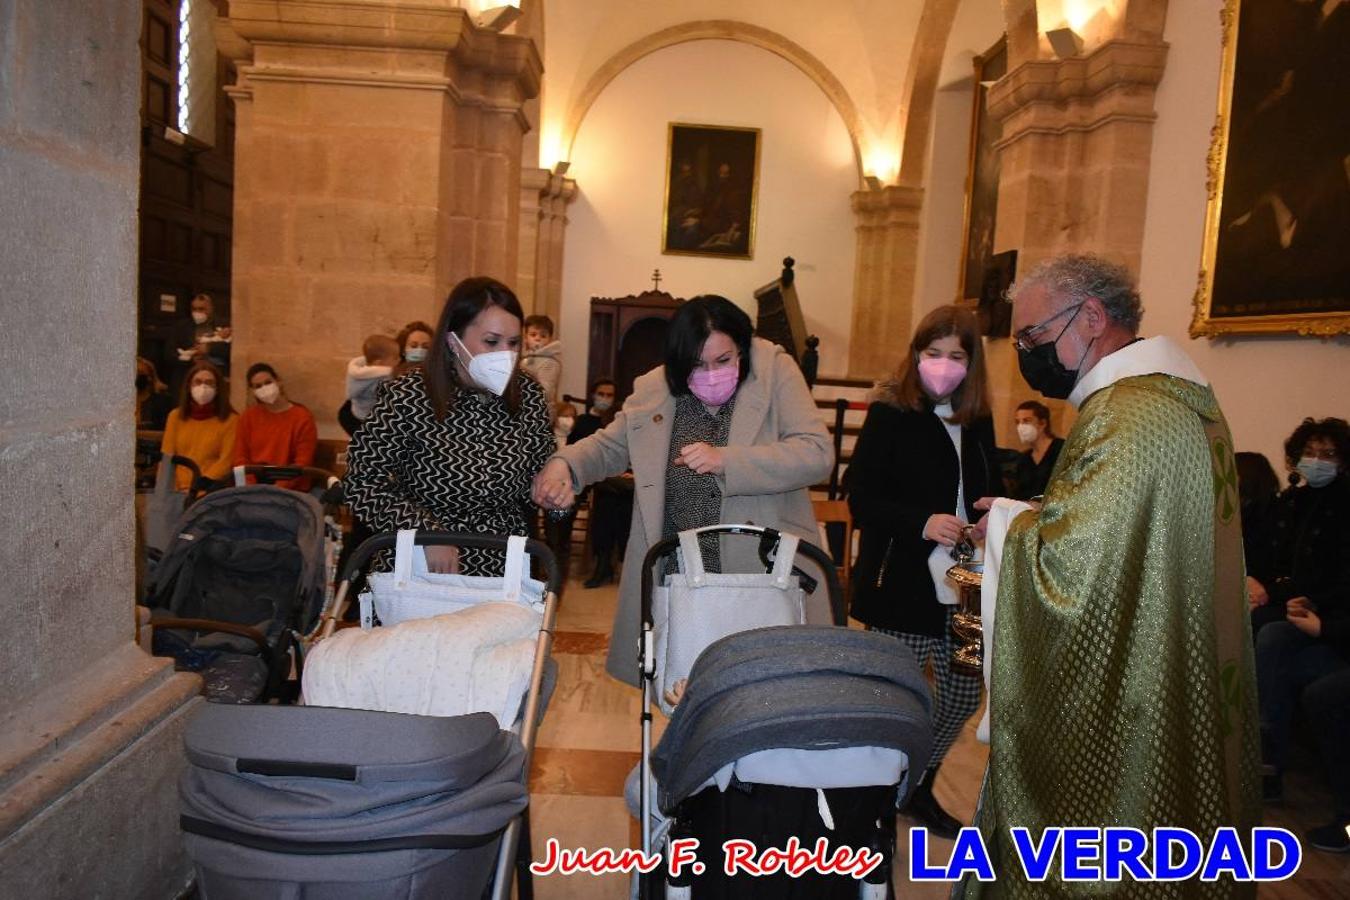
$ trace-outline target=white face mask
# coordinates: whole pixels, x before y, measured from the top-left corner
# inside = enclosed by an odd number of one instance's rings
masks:
[[[426,358],[429,349],[422,347],[411,347],[406,349],[404,356],[409,363],[422,363]]]
[[[1039,434],[1039,429],[1035,424],[1029,423],[1019,423],[1016,427],[1019,438],[1023,444],[1030,444],[1034,442]]]
[[[193,311],[191,314],[193,320],[196,325],[204,325],[208,320],[209,316],[206,312]]]
[[[280,395],[280,389],[276,382],[272,382],[255,389],[254,392],[255,397],[263,404],[272,404],[276,402]]]
[[[475,355],[470,353],[458,336],[453,332],[449,332],[450,347],[466,370],[471,380],[478,386],[498,396],[503,394],[515,371],[518,354],[511,350],[492,351]]]
[[[198,404],[203,406],[212,402],[216,396],[216,389],[213,385],[207,384],[196,384],[191,387],[191,395],[193,400]]]

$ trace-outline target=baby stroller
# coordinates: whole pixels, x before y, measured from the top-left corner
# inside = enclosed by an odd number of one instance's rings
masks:
[[[528,689],[517,722],[507,730],[488,712],[442,717],[307,706],[207,706],[189,725],[185,741],[190,765],[181,782],[182,824],[202,900],[282,900],[355,900],[393,897],[478,899],[511,897],[513,866],[520,877],[518,896],[529,898],[527,805],[529,760],[542,711],[559,581],[559,567],[546,545],[530,539],[524,548],[547,572],[539,631],[535,641]],[[356,577],[373,555],[395,546],[396,536],[379,535],[361,543],[345,566],[340,584],[311,639],[322,643],[334,634]],[[499,550],[508,548],[508,537],[417,533],[416,544]]]
[[[924,771],[931,748],[931,701],[926,681],[911,655],[887,636],[832,626],[787,625],[732,632],[703,649],[687,676],[687,684],[654,755],[650,748],[650,703],[659,674],[654,631],[653,572],[682,542],[673,537],[655,544],[644,561],[642,588],[643,739],[638,791],[644,853],[659,845],[664,863],[639,881],[640,896],[656,898],[883,898],[889,896],[896,806],[908,789],[908,771]],[[824,840],[822,861],[836,857],[841,848],[877,859],[864,875],[857,859],[842,875],[816,872],[754,874],[760,851],[799,847],[807,860]],[[837,626],[846,624],[833,563],[820,549],[802,542],[794,548],[823,570]],[[715,526],[698,532],[759,536],[761,560],[774,545],[786,550],[775,530],[748,526]],[[676,842],[697,839],[699,866],[686,865],[678,875],[668,873]],[[664,820],[655,839],[652,833],[653,784]],[[670,629],[694,617],[669,611]],[[733,845],[741,865],[726,873]],[[691,542],[683,539],[683,567],[688,568]],[[788,564],[780,555],[772,569],[781,575]]]
[[[293,699],[295,682],[287,682],[293,666],[299,667],[298,636],[315,625],[327,590],[325,517],[318,501],[309,495],[267,485],[216,490],[189,506],[172,529],[173,538],[153,570],[148,596],[156,655],[173,655],[181,668],[202,672],[205,696],[217,702],[246,703]]]

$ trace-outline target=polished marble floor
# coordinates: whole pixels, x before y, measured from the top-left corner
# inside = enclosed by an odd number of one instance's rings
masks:
[[[559,684],[540,732],[531,779],[534,858],[542,860],[547,838],[555,837],[564,848],[637,847],[636,822],[629,815],[622,797],[624,779],[638,760],[640,694],[605,674],[604,663],[610,622],[618,592],[614,585],[588,590],[575,581],[568,585],[560,611],[553,654],[559,665]],[[1261,900],[1343,900],[1350,897],[1350,855],[1329,854],[1308,848],[1298,874],[1284,882],[1261,885]],[[950,813],[968,822],[973,814],[988,749],[975,740],[973,719],[945,761],[934,792]],[[627,876],[574,874],[535,877],[535,896],[541,900],[616,900],[627,896]],[[1266,810],[1266,824],[1286,827],[1298,834],[1325,819],[1326,800],[1309,774],[1293,773],[1286,782],[1287,805]],[[901,857],[896,867],[896,885],[899,898],[940,898],[948,895],[947,884],[907,882],[908,861]],[[951,844],[935,840],[929,854],[934,861],[948,858]],[[660,735],[659,713],[654,740]],[[901,818],[902,838],[906,822]]]

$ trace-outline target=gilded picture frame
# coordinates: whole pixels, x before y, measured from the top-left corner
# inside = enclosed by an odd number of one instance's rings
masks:
[[[1002,124],[988,115],[986,103],[989,85],[1007,74],[1007,36],[1002,36],[984,53],[973,59],[973,93],[959,278],[958,300],[974,305],[980,302],[985,283],[993,265],[993,251],[1000,170],[998,153],[994,146],[1002,136]]]
[[[668,128],[666,171],[662,219],[661,253],[752,260],[754,250],[759,177],[761,129],[754,128],[670,122]]]
[[[1350,67],[1350,8],[1338,5],[1328,16],[1322,4],[1268,4],[1227,0],[1222,11],[1222,58],[1218,106],[1207,162],[1207,204],[1201,262],[1190,334],[1194,337],[1282,333],[1327,336],[1350,333],[1350,156],[1344,142],[1344,88]]]

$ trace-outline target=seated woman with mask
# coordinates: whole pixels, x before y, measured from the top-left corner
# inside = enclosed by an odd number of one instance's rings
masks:
[[[292,402],[286,395],[279,377],[271,365],[260,361],[247,370],[247,383],[256,403],[249,406],[240,417],[237,429],[234,456],[234,466],[257,466],[308,467],[313,465],[317,441],[317,429],[313,415],[304,405]],[[277,486],[302,491],[310,490],[309,479],[302,477],[295,479],[285,479],[275,482]]]
[[[345,494],[354,514],[376,532],[415,529],[492,534],[529,535],[530,474],[538,470],[555,450],[550,406],[539,384],[520,370],[518,363],[524,314],[514,293],[498,281],[482,277],[463,280],[448,295],[425,362],[387,385],[380,393],[368,419],[350,442]],[[500,554],[446,547],[425,548],[430,570],[480,575],[501,574]]]
[[[1055,435],[1051,427],[1049,408],[1037,401],[1027,401],[1020,404],[1015,411],[1016,429],[1020,442],[1028,448],[1018,456],[1016,471],[1016,485],[1011,496],[1015,499],[1030,500],[1043,494],[1064,443],[1063,439]]]
[[[1324,610],[1330,606],[1350,605],[1350,476],[1346,458],[1350,455],[1350,423],[1335,417],[1319,420],[1305,419],[1285,442],[1286,461],[1292,485],[1276,498],[1268,516],[1265,546],[1247,560],[1252,629],[1254,634],[1270,623],[1285,621],[1290,601],[1302,598],[1313,610]]]
[[[198,464],[202,477],[211,482],[224,482],[230,475],[239,417],[231,406],[218,369],[207,360],[199,360],[190,367],[184,379],[180,405],[169,414],[161,448],[165,456],[184,456]],[[176,468],[175,480],[178,491],[192,488],[192,474],[187,468]]]
[[[621,409],[604,429],[559,451],[535,478],[534,498],[544,508],[568,508],[582,487],[633,470],[635,498],[607,664],[609,673],[630,684],[639,684],[635,647],[638,641],[641,567],[649,545],[684,530],[719,523],[751,523],[786,531],[813,543],[819,539],[808,488],[828,476],[833,459],[831,442],[797,363],[776,345],[755,337],[749,316],[724,297],[704,295],[685,302],[670,320],[664,365],[639,377]],[[762,572],[753,540],[741,539],[726,545],[726,572]],[[822,587],[808,599],[808,622],[821,625],[830,621]],[[703,545],[704,564],[708,572],[723,571],[716,540]]]

